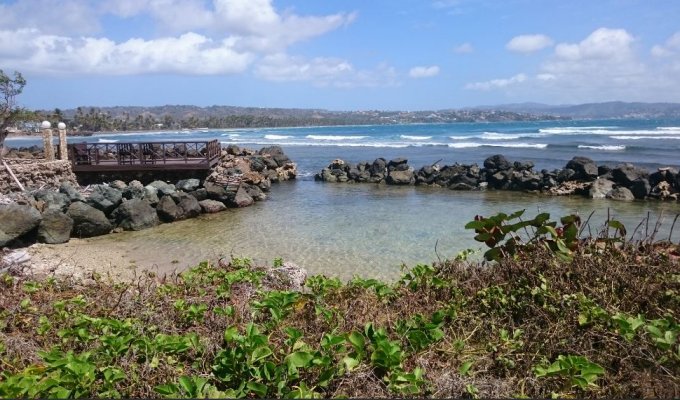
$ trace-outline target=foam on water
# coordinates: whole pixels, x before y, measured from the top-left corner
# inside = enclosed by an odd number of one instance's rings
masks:
[[[293,138],[293,136],[287,135],[282,135],[268,134],[264,136],[265,139],[272,140],[283,140]]]
[[[406,135],[401,135],[400,137],[401,139],[418,141],[423,140],[428,140],[432,139],[432,136],[426,136]]]
[[[591,149],[595,150],[612,151],[622,151],[626,149],[626,145],[578,145],[579,150],[580,149]]]
[[[359,140],[364,139],[367,137],[365,136],[351,136],[329,135],[307,135],[306,137],[307,139],[318,140],[336,141],[349,140]]]

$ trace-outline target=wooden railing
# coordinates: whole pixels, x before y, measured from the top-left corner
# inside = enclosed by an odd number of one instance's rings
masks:
[[[73,143],[68,145],[69,158],[75,171],[132,170],[161,169],[207,169],[216,164],[220,157],[221,147],[218,140],[198,142],[183,141],[179,142],[136,142],[114,143]]]

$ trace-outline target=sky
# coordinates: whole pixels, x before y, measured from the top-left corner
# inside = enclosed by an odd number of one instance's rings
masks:
[[[612,101],[680,102],[680,0],[222,0],[0,0],[0,68],[6,72],[21,71],[28,83],[18,103],[32,109],[127,105],[148,106],[172,104],[331,109],[336,110],[427,110],[526,102],[565,104]]]

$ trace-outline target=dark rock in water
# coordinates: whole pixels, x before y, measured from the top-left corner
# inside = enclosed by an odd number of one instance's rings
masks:
[[[265,147],[259,150],[258,154],[261,155],[268,155],[272,156],[277,155],[283,155],[285,154],[283,150],[280,146],[273,146]]]
[[[464,183],[460,182],[462,183],[454,183],[449,186],[450,191],[451,190],[464,191],[468,190],[472,190],[476,187],[474,187],[468,184]]]
[[[656,186],[662,182],[668,182],[672,186],[675,182],[678,171],[673,168],[667,167],[663,167],[665,168],[660,168],[655,172],[649,175],[649,182],[652,187]]]
[[[234,192],[229,192],[222,186],[209,182],[205,182],[204,187],[206,190],[208,199],[216,200],[222,202],[226,204],[230,204],[234,198],[235,194]]]
[[[415,181],[413,172],[409,170],[404,171],[400,170],[394,170],[390,172],[386,178],[386,183],[394,185],[404,185],[413,184]]]
[[[0,205],[0,247],[5,246],[36,228],[39,224],[41,220],[41,214],[33,207],[26,205],[11,204],[7,205]]]
[[[648,180],[643,178],[639,178],[632,182],[629,189],[632,192],[636,199],[643,199],[648,196],[651,190],[651,186]]]
[[[201,208],[197,199],[187,194],[185,194],[179,198],[180,200],[177,205],[180,211],[178,219],[185,219],[194,218],[201,214]]]
[[[516,171],[513,177],[513,182],[518,190],[527,190],[532,191],[539,190],[542,185],[542,176],[538,174],[532,173],[530,169],[526,169],[522,171]]]
[[[263,161],[267,169],[274,170],[279,166],[275,160],[271,157],[262,157],[262,161]]]
[[[267,179],[263,179],[265,180],[260,181],[257,185],[262,191],[267,192],[270,190],[271,186],[271,180]]]
[[[234,206],[239,207],[246,207],[252,205],[254,202],[253,198],[250,196],[244,188],[240,187],[237,192],[232,202]]]
[[[266,195],[258,186],[254,185],[250,185],[244,184],[244,188],[249,195],[256,201],[263,201],[265,200],[267,196]]]
[[[117,224],[125,230],[131,230],[136,231],[150,228],[160,224],[156,210],[152,207],[146,201],[138,199],[132,199],[123,203],[112,213],[112,217],[116,220]]]
[[[472,188],[476,187],[479,183],[478,180],[473,177],[469,176],[465,174],[458,174],[451,178],[449,182],[453,185],[458,184],[463,184],[468,186]]]
[[[188,193],[190,195],[197,199],[199,202],[208,198],[207,191],[205,188],[199,188],[195,190]]]
[[[388,169],[389,170],[394,169],[398,166],[407,164],[408,160],[405,158],[400,157],[390,160],[387,165]]]
[[[90,205],[102,211],[107,215],[115,209],[122,201],[122,192],[107,185],[93,185],[93,189],[86,201]]]
[[[226,206],[221,202],[215,200],[205,199],[207,200],[203,200],[199,201],[199,204],[202,210],[202,212],[207,213],[215,213],[220,212],[226,210]]]
[[[370,168],[371,177],[372,176],[378,176],[383,177],[386,169],[387,164],[385,159],[383,158],[377,158],[372,164]]]
[[[510,185],[510,175],[509,171],[506,170],[497,172],[493,175],[487,176],[487,181],[490,187],[496,189],[508,189]]]
[[[508,161],[503,155],[498,154],[487,158],[484,162],[484,167],[491,171],[502,171],[510,169],[512,165]]]
[[[63,181],[60,186],[59,192],[64,194],[68,196],[70,202],[81,201],[85,200],[83,196],[77,191],[73,184],[67,181]]]
[[[598,168],[595,162],[591,159],[586,157],[576,156],[571,159],[566,165],[566,169],[570,169],[574,171],[574,174],[571,179],[573,180],[588,181],[595,179],[598,175]]]
[[[251,170],[256,172],[260,172],[266,169],[266,165],[264,161],[263,157],[257,156],[255,156],[250,158],[250,168]]]
[[[609,192],[606,196],[606,198],[615,200],[628,201],[632,201],[636,199],[632,192],[628,189],[624,187],[617,187]]]
[[[637,167],[629,163],[619,165],[612,170],[613,181],[617,183],[626,187],[630,187],[635,180],[642,178],[647,179],[649,174],[646,170]]]
[[[560,183],[575,180],[576,172],[573,170],[569,168],[564,168],[566,169],[561,170],[557,176],[556,180]]]
[[[166,195],[161,198],[156,206],[156,211],[160,219],[165,222],[172,222],[176,220],[180,214],[180,210],[171,196]]]
[[[132,180],[134,181],[129,182],[128,186],[122,190],[122,194],[123,198],[127,199],[131,199],[135,198],[142,199],[145,197],[145,193],[144,186],[141,182],[137,180]],[[154,187],[155,191],[157,189]]]
[[[282,167],[292,162],[289,157],[284,154],[275,154],[277,155],[272,155],[273,160],[277,163],[278,167]]]
[[[175,186],[176,188],[185,192],[191,192],[199,188],[200,186],[200,180],[192,178],[193,179],[186,179],[178,181],[176,185]]]
[[[73,228],[74,222],[72,218],[58,210],[53,209],[47,211],[42,215],[42,219],[39,225],[37,235],[37,240],[43,243],[54,244],[65,243],[69,241],[71,232]]]
[[[524,161],[516,161],[513,163],[514,169],[518,170],[519,171],[529,171],[533,169],[534,165],[533,161],[526,160]]]
[[[36,200],[44,202],[47,210],[55,210],[63,212],[67,209],[71,202],[68,195],[63,193],[56,192],[49,190],[39,190],[33,194]]]
[[[70,205],[66,214],[73,220],[73,225],[72,236],[77,237],[90,237],[102,235],[110,233],[113,227],[102,211],[82,202],[75,202]]]
[[[613,181],[603,178],[597,178],[592,184],[589,190],[588,195],[589,198],[599,198],[601,199],[606,198],[607,194],[613,190],[615,184]]]
[[[605,165],[602,165],[598,166],[598,176],[604,176],[610,174],[612,169],[609,166]]]

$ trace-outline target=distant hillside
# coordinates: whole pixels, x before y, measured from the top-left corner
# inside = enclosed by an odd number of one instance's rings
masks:
[[[525,103],[475,107],[471,110],[499,110],[522,113],[530,113],[534,114],[539,113],[572,118],[576,119],[615,118],[680,118],[680,104],[676,103],[658,103],[624,102],[617,101],[615,102],[591,103],[576,105],[550,105],[538,103]]]

